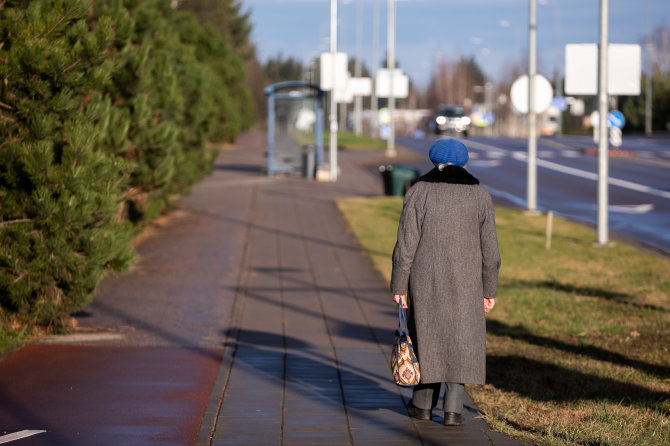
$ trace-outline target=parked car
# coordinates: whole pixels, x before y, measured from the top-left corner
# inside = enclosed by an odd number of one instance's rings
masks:
[[[467,138],[471,121],[469,117],[465,115],[465,111],[463,107],[455,105],[441,105],[436,111],[431,122],[431,126],[436,134],[446,134],[444,133],[459,134]]]

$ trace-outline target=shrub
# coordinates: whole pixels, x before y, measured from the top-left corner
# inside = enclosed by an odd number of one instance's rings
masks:
[[[100,279],[110,270],[125,269],[134,256],[130,243],[138,229],[210,170],[216,153],[206,148],[208,139],[234,140],[238,132],[251,123],[250,97],[243,83],[242,62],[226,37],[199,23],[191,12],[173,10],[167,0],[132,1],[128,0],[37,0],[29,2],[7,0],[0,9],[0,166],[0,322],[11,322],[13,327],[45,326],[54,331],[63,328],[70,313],[89,301]]]
[[[88,301],[98,282],[108,268],[123,268],[134,256],[129,246],[131,228],[117,217],[125,180],[125,164],[122,159],[108,156],[101,144],[101,137],[111,125],[111,103],[97,92],[98,86],[108,81],[113,67],[106,57],[106,49],[114,36],[109,19],[101,19],[91,32],[86,22],[89,3],[81,0],[69,0],[50,4],[41,1],[29,2],[25,9],[20,7],[21,2],[7,2],[0,13],[0,25],[3,45],[0,54],[4,62],[0,67],[1,136],[0,165],[0,308],[4,319],[15,316],[29,325],[36,324],[56,328],[61,327],[67,314]]]

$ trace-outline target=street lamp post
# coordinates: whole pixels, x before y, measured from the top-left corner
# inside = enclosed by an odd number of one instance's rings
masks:
[[[387,61],[388,70],[391,75],[389,95],[388,102],[388,106],[390,118],[389,133],[387,143],[386,157],[395,157],[397,154],[395,148],[395,134],[394,111],[395,107],[394,86],[395,77],[394,73],[395,65],[395,0],[388,0],[388,20],[387,43],[388,48]]]
[[[372,129],[371,133],[375,139],[378,135],[378,100],[376,92],[377,88],[376,81],[377,71],[379,67],[378,53],[379,41],[379,0],[375,0],[373,14],[373,42],[372,65],[372,77],[375,84],[372,89],[371,102],[371,113],[372,117],[371,122]]]
[[[598,168],[597,245],[608,245],[608,153],[609,147],[607,122],[608,108],[608,78],[607,74],[608,58],[608,26],[609,0],[600,0],[600,38],[598,64],[598,74],[599,78],[598,87],[599,121]]]
[[[362,27],[363,3],[359,0],[357,4],[356,33],[356,49],[355,72],[354,74],[356,78],[360,78],[362,74],[362,65],[361,61],[362,55]],[[360,135],[362,132],[362,96],[357,94],[354,99],[355,103],[355,113],[354,128],[355,134]]]
[[[329,148],[330,176],[331,181],[337,181],[337,134],[338,130],[337,115],[337,104],[335,96],[336,85],[337,85],[335,60],[337,51],[337,0],[331,0],[330,5],[330,48],[332,68],[332,88],[330,98],[330,104],[329,125],[330,129]]]
[[[535,103],[535,84],[537,68],[536,29],[537,13],[536,0],[530,0],[529,29],[529,48],[528,89],[528,145],[527,168],[527,211],[532,212],[536,212],[537,208],[537,137]]]
[[[647,0],[647,27],[648,35],[645,47],[646,74],[645,83],[645,134],[649,136],[652,134],[652,87],[653,65],[652,61],[653,47],[651,40],[651,9],[650,0]]]

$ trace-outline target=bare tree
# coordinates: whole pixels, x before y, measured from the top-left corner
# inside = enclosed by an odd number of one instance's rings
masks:
[[[664,25],[662,25],[653,30],[650,35],[643,39],[643,45],[650,50],[647,54],[651,58],[653,73],[658,74],[666,75],[670,74],[670,28]]]
[[[455,61],[441,61],[437,66],[431,78],[425,94],[425,102],[429,108],[434,108],[441,104],[456,104],[467,105],[468,102],[472,102],[477,100],[476,95],[477,87],[482,87],[486,81],[486,77],[481,69],[475,61],[474,57],[466,58],[462,57]]]

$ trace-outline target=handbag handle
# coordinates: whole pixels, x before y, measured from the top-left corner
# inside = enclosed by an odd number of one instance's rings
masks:
[[[402,299],[400,299],[398,307],[398,331],[397,329],[398,334],[405,334],[407,330],[407,324],[406,313],[403,307],[403,303]]]

